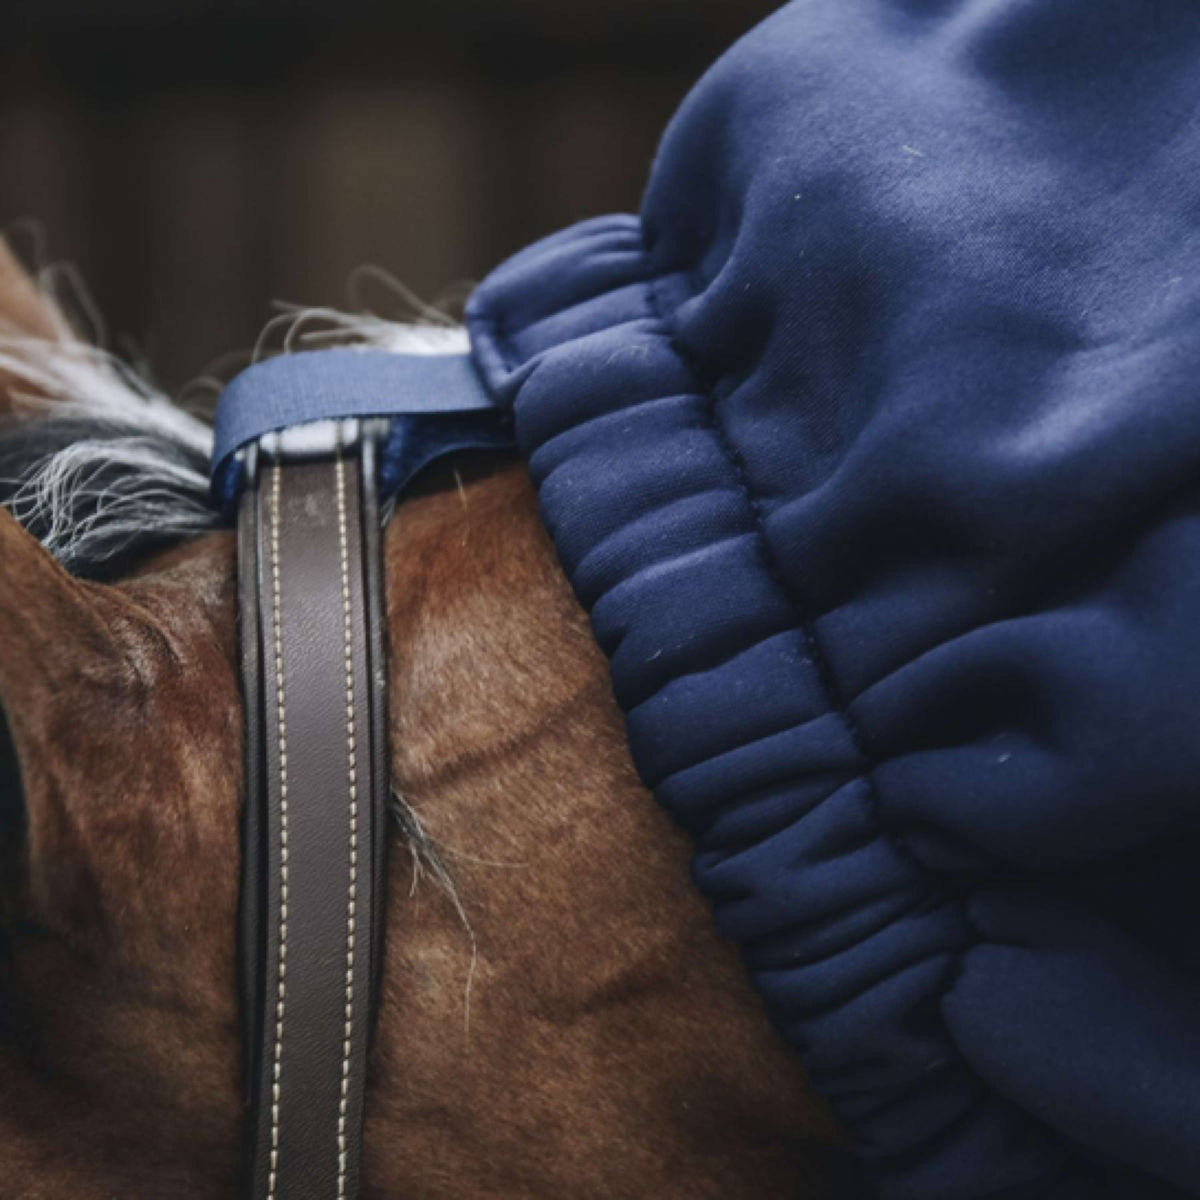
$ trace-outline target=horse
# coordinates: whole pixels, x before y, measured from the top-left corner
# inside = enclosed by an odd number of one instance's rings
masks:
[[[624,1198],[816,1199],[841,1193],[845,1142],[794,1054],[778,1037],[688,878],[686,843],[636,777],[604,661],[544,532],[524,467],[507,454],[462,454],[428,473],[390,515],[384,539],[394,823],[383,978],[367,1095],[362,1198]],[[244,1118],[236,964],[243,718],[236,663],[235,543],[203,507],[206,428],[77,339],[51,297],[5,251],[0,258],[0,474],[25,481],[0,512],[0,699],[12,744],[0,828],[0,1195],[25,1200],[212,1200],[237,1194]]]

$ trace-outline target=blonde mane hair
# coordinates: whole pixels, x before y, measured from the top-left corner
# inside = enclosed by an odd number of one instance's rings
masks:
[[[57,266],[40,272],[35,283],[53,323],[43,336],[0,320],[0,375],[8,377],[13,413],[0,428],[0,501],[71,573],[94,578],[115,575],[132,559],[177,540],[220,528],[221,519],[208,500],[212,429],[206,417],[158,388],[145,365],[127,361],[105,348],[104,324],[74,271]],[[249,359],[337,344],[408,354],[461,354],[470,347],[465,329],[375,269],[358,275],[385,282],[412,315],[408,320],[391,320],[367,310],[353,313],[327,307],[286,306],[266,324]],[[221,382],[205,377],[184,390],[210,409]]]

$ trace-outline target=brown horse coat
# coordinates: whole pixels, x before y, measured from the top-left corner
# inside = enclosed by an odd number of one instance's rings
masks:
[[[464,482],[446,472],[401,506],[386,533],[394,781],[450,869],[454,893],[435,885],[398,835],[393,850],[382,1010],[369,1081],[363,1198],[715,1197],[728,1200],[827,1195],[822,1150],[837,1137],[794,1060],[779,1042],[688,882],[685,845],[634,777],[603,659],[555,561],[522,469],[489,461]],[[0,982],[0,1196],[34,1200],[232,1197],[237,1185],[242,1118],[235,957],[241,755],[232,534],[203,536],[145,564],[135,577],[110,586],[74,580],[7,514],[0,512],[0,696],[19,754],[26,825],[3,874],[5,954]],[[62,325],[7,257],[0,257],[0,316],[38,336],[57,336]]]

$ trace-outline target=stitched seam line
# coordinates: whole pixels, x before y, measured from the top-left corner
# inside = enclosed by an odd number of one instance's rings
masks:
[[[648,301],[676,354],[688,367],[699,384],[708,380],[705,409],[714,436],[746,500],[755,531],[758,556],[766,572],[794,612],[796,628],[801,632],[830,710],[841,721],[860,760],[862,769],[856,773],[864,781],[867,802],[876,826],[884,840],[922,882],[936,886],[940,894],[950,890],[926,869],[882,811],[873,770],[875,763],[859,723],[842,700],[830,664],[803,603],[780,569],[768,540],[762,504],[750,482],[740,454],[730,440],[718,410],[723,396],[679,337],[666,315],[659,288],[664,276],[654,274],[648,282]],[[951,948],[951,966],[941,991],[943,998],[955,989],[965,963],[967,943]],[[965,902],[960,897],[957,910],[971,943],[982,940]]]
[[[268,1200],[275,1200],[278,1178],[282,1055],[286,994],[286,962],[288,923],[288,762],[281,603],[281,585],[279,539],[281,483],[281,468],[277,466],[273,469],[270,535],[272,571],[272,616],[279,737],[281,867],[280,872],[280,913],[277,964],[277,988],[272,1069],[272,1091],[268,1191]]]
[[[841,721],[862,764],[861,776],[867,786],[872,808],[881,831],[901,856],[915,868],[920,878],[927,878],[928,873],[912,855],[900,836],[888,828],[878,809],[875,784],[871,774],[873,759],[867,748],[861,727],[841,701],[830,665],[802,602],[780,569],[769,544],[762,505],[749,480],[740,454],[730,441],[718,411],[722,397],[711,384],[704,393],[707,424],[733,473],[737,488],[745,498],[751,518],[758,557],[765,571],[792,610],[793,626],[802,636],[830,711]],[[707,378],[691,353],[683,344],[664,314],[656,278],[649,283],[650,300],[662,327],[676,353],[687,365],[698,382]]]
[[[748,478],[741,456],[730,440],[718,412],[722,398],[714,381],[678,336],[674,324],[667,318],[659,288],[663,276],[654,275],[646,282],[650,304],[671,346],[699,383],[708,383],[707,409],[715,438],[729,463],[746,498],[757,533],[759,555],[766,571],[796,613],[798,628],[802,631],[830,709],[843,723],[863,766],[854,777],[863,779],[867,803],[880,835],[922,883],[939,888],[938,904],[952,903],[962,922],[968,941],[948,948],[950,964],[938,998],[938,1013],[963,977],[967,949],[985,941],[971,913],[968,901],[953,884],[941,884],[917,857],[883,811],[873,770],[877,764],[862,728],[839,691],[831,665],[821,645],[812,618],[801,597],[782,574],[768,540],[763,507]],[[1064,1178],[1076,1157],[1063,1150],[1064,1159],[1025,1181]],[[942,1036],[952,1052],[952,1065],[969,1073],[961,1051],[943,1022]],[[1048,1126],[1028,1113],[1022,1113],[1027,1127],[1033,1130],[1036,1137],[1055,1136]],[[991,1104],[997,1103],[997,1092],[986,1088],[983,1098]],[[650,256],[651,231],[646,230],[646,255]],[[1062,1148],[1056,1137],[1056,1149]]]
[[[346,1194],[348,1154],[346,1132],[353,1042],[355,949],[355,931],[357,911],[358,815],[356,713],[354,698],[352,614],[345,487],[345,468],[339,446],[335,454],[343,613],[346,687],[346,719],[349,809],[349,877],[347,902],[346,982],[342,1072],[337,1134],[338,1154],[337,1196],[341,1200]]]

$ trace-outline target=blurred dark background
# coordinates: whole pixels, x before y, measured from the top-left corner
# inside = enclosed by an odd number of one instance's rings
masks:
[[[503,257],[539,236],[589,215],[636,208],[658,137],[676,104],[713,58],[777,5],[775,0],[452,0],[216,2],[195,0],[7,0],[0,49],[0,222],[26,260],[40,254],[77,263],[106,319],[113,341],[127,338],[151,361],[162,384],[177,389],[228,352],[250,347],[277,299],[306,304],[345,304],[347,279],[359,264],[377,263],[429,300],[484,274]],[[24,220],[41,225],[44,250]]]

